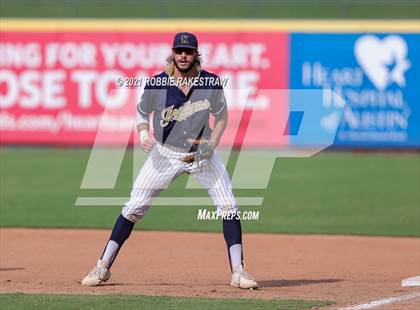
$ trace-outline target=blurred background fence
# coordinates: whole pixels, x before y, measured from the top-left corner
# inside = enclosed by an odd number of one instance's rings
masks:
[[[90,157],[90,148],[72,148],[73,145],[91,145],[97,133],[97,125],[104,107],[104,81],[115,82],[115,72],[133,77],[140,72],[150,75],[161,69],[169,52],[173,33],[181,29],[197,32],[206,70],[229,75],[235,86],[255,90],[269,88],[315,90],[332,89],[344,96],[348,104],[334,142],[335,147],[403,150],[420,148],[420,53],[419,0],[298,1],[218,1],[164,0],[148,1],[45,1],[1,0],[0,75],[0,180],[0,226],[31,227],[110,227],[119,211],[108,207],[74,208],[76,197],[125,197],[129,192],[136,174],[133,165],[135,154],[131,149],[127,152],[114,188],[81,189],[80,185]],[[276,162],[268,187],[263,189],[234,189],[237,196],[264,196],[263,219],[243,224],[249,232],[327,233],[412,236],[420,236],[419,213],[420,162],[418,153],[399,152],[369,153],[324,152],[310,159],[281,158]],[[171,208],[155,208],[140,226],[144,229],[220,231],[220,223],[214,221],[196,222],[196,207]],[[283,131],[267,127],[285,120],[292,108],[301,112],[297,95],[281,107],[275,101],[271,106],[276,111],[260,109],[259,134],[254,140],[269,146],[273,144],[260,138],[276,139],[277,144],[300,145],[313,141],[325,131],[310,131],[310,135],[284,137]],[[164,193],[169,197],[207,194],[185,190],[186,178],[180,178]],[[169,18],[229,19],[228,24],[218,21],[200,21],[200,27],[187,20],[168,21]],[[321,124],[327,130],[337,125],[336,115],[328,113]],[[104,54],[111,51],[117,56],[107,63]],[[154,31],[143,28],[148,19],[152,19]],[[37,148],[45,144],[71,147],[61,148]],[[277,29],[256,29],[260,22]],[[240,111],[233,106],[230,120]],[[361,21],[346,23],[345,19],[366,19]],[[262,152],[256,162],[266,162]],[[332,106],[331,96],[322,103]],[[299,19],[291,23],[279,19]],[[118,122],[108,123],[121,129]],[[336,19],[317,22],[312,19]],[[228,171],[232,171],[234,164],[228,164]],[[15,148],[9,145],[33,146]],[[109,164],[119,160],[110,157]],[[35,22],[30,17],[41,17]],[[115,22],[129,19],[128,23]],[[129,106],[130,114],[136,110]]]
[[[333,90],[347,102],[343,114],[327,110],[337,104],[330,95],[319,98],[318,123],[302,137],[291,135],[285,139],[280,123],[286,122],[289,114],[301,99],[284,102],[268,96],[257,112],[259,128],[252,131],[254,139],[250,146],[264,147],[317,144],[318,138],[337,129],[337,123],[341,120],[334,143],[335,147],[357,147],[420,148],[420,142],[420,68],[419,17],[420,9],[418,0],[267,0],[255,1],[247,0],[179,1],[161,0],[151,1],[117,0],[52,0],[46,1],[2,0],[0,10],[3,17],[1,39],[1,128],[3,132],[0,143],[91,144],[96,134],[100,116],[106,104],[106,98],[115,105],[115,99],[104,90],[119,77],[151,76],[163,68],[169,51],[173,33],[180,30],[196,32],[200,39],[200,49],[207,69],[229,79],[228,89],[254,90],[249,96],[247,104],[258,106],[257,90],[278,89]],[[233,123],[241,119],[241,111],[237,106],[241,98],[230,99]],[[121,114],[112,128],[121,129],[120,122],[127,124],[128,115]],[[115,22],[115,18],[122,20],[130,18],[130,24]],[[87,83],[93,75],[91,95]],[[115,140],[126,143],[126,136]],[[226,22],[211,21],[225,17]],[[26,19],[37,16],[43,21]],[[290,24],[283,19],[297,19]],[[184,19],[195,18],[190,23]],[[111,54],[116,57],[110,63]],[[345,19],[360,19],[355,22]]]

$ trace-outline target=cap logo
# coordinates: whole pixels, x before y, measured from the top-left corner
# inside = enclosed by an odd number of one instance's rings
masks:
[[[189,44],[189,36],[187,35],[182,35],[181,38],[181,44]]]

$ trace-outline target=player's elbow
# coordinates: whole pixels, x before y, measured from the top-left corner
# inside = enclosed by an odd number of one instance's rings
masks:
[[[227,108],[223,109],[215,118],[216,122],[218,122],[222,121],[227,122],[228,118],[228,113]]]

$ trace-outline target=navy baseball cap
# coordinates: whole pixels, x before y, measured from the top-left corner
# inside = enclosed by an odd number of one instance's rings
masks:
[[[198,49],[198,44],[196,36],[194,34],[186,32],[180,32],[175,35],[172,48],[181,48]]]

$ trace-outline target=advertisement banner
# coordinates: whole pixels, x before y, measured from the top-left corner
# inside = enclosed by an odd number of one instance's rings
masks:
[[[297,33],[291,34],[290,69],[290,88],[295,89],[318,89],[333,90],[337,96],[324,96],[322,102],[325,107],[341,104],[333,99],[341,97],[345,101],[345,105],[334,144],[335,146],[356,147],[420,147],[420,34],[365,34],[361,33],[345,34],[318,34]],[[325,124],[331,124],[339,119],[331,117]]]
[[[163,71],[171,51],[173,32],[92,32],[63,31],[38,32],[2,31],[0,45],[0,143],[59,144],[76,144],[89,145],[93,144],[99,128],[107,134],[101,134],[101,144],[125,144],[129,139],[135,124],[135,106],[139,101],[143,86],[136,83],[137,78],[148,77]],[[286,102],[277,102],[268,96],[257,96],[259,89],[283,89],[288,87],[288,34],[279,32],[196,32],[204,69],[228,79],[225,92],[230,112],[230,123],[221,143],[230,146],[235,139],[244,108],[251,107],[258,131],[247,132],[249,144],[255,146],[281,145],[285,143],[282,135],[268,134],[282,131],[278,126],[278,118],[285,117]]]

